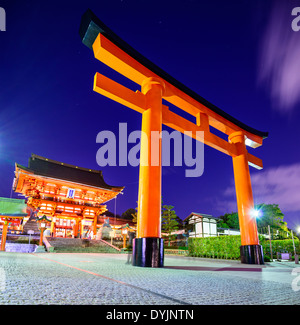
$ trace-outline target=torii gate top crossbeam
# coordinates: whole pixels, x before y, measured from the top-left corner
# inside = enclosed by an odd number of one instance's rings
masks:
[[[80,29],[80,35],[84,44],[93,50],[96,58],[141,86],[144,80],[150,77],[162,79],[165,85],[165,92],[163,96],[165,100],[187,112],[196,118],[196,123],[191,122],[170,111],[166,106],[163,106],[163,123],[179,131],[187,130],[192,131],[209,131],[209,127],[211,126],[228,135],[241,130],[247,139],[246,145],[255,148],[261,145],[264,138],[268,136],[268,132],[262,132],[252,128],[239,121],[206,100],[173,78],[146,58],[136,51],[114,33],[102,22],[97,18],[90,9],[82,17]],[[143,95],[139,92],[134,92],[97,73],[95,76],[94,86],[94,90],[129,107],[134,109],[142,113],[145,109],[143,105]],[[236,146],[222,139],[210,132],[205,132],[205,143],[229,155],[234,156],[238,155]],[[250,165],[259,169],[262,169],[262,161],[258,158],[248,153],[248,160]]]

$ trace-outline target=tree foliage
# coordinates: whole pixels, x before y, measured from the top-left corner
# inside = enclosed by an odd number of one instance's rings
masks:
[[[218,227],[221,228],[239,229],[239,226],[238,213],[235,213],[237,212],[229,214],[227,213],[222,216],[218,217],[220,218],[217,223]]]
[[[137,211],[133,208],[131,208],[127,209],[124,213],[123,211],[122,216],[123,219],[132,220],[133,218],[133,214],[137,213],[135,212]]]
[[[171,237],[170,233],[177,230],[182,228],[183,226],[183,222],[173,209],[174,209],[174,207],[170,205],[164,205],[162,199],[161,201],[161,216],[162,214],[161,228],[163,232],[167,232]],[[138,207],[134,208],[136,209],[131,208],[127,210],[122,214],[122,218],[125,219],[131,220],[132,222],[137,223],[137,215]],[[136,202],[137,204],[138,206],[138,202]]]
[[[259,211],[260,215],[260,216],[257,220],[257,224],[258,228],[267,227],[269,224],[271,228],[281,229],[287,231],[287,223],[283,221],[284,215],[277,204],[260,204],[255,206],[255,209]]]
[[[259,211],[259,216],[257,219],[257,227],[262,228],[270,226],[272,228],[281,230],[288,231],[287,227],[287,223],[283,221],[284,215],[277,204],[259,204],[255,206],[255,210]],[[222,228],[239,229],[239,225],[238,214],[237,212],[233,212],[230,214],[225,214],[219,217],[218,223],[218,227]]]
[[[161,225],[162,231],[168,234],[169,241],[168,245],[170,246],[170,242],[172,237],[172,232],[173,232],[179,229],[179,223],[177,220],[178,217],[175,211],[174,210],[174,206],[168,205],[163,205],[162,208],[162,223]]]
[[[115,218],[120,218],[122,217],[118,214],[115,215],[113,212],[107,210],[107,211],[101,214],[102,218],[105,214],[106,217],[112,218],[117,217]]]

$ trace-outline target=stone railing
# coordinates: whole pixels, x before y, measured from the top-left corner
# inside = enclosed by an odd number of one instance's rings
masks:
[[[188,250],[176,249],[165,249],[164,252],[165,255],[174,255],[187,256],[188,254]]]

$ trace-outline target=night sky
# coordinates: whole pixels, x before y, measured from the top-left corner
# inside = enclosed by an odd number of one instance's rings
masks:
[[[98,72],[134,90],[140,90],[139,86],[129,81],[94,58],[92,51],[82,44],[78,33],[82,14],[89,8],[110,28],[134,48],[179,81],[235,118],[261,131],[269,131],[269,136],[260,148],[248,150],[263,160],[264,170],[250,169],[255,203],[272,203],[279,204],[289,228],[295,228],[300,225],[300,127],[300,32],[293,31],[291,24],[294,18],[291,14],[293,7],[300,7],[300,1],[238,0],[234,1],[214,0],[158,0],[147,1],[139,0],[55,1],[19,1],[9,0],[0,3],[6,12],[6,31],[0,33],[0,197],[10,197],[16,162],[26,166],[32,153],[62,162],[93,169],[101,169],[106,182],[111,185],[125,186],[124,194],[117,197],[116,212],[120,214],[129,208],[136,208],[139,167],[99,167],[96,161],[96,153],[100,146],[96,141],[97,134],[104,129],[118,133],[119,123],[127,123],[128,132],[141,129],[141,114],[93,92],[93,76]],[[162,194],[164,203],[174,205],[176,213],[183,219],[193,212],[210,214],[215,217],[237,210],[231,158],[205,145],[203,176],[196,178],[185,178],[185,170],[189,167],[163,167]],[[108,202],[108,209],[114,213],[115,200]],[[14,192],[11,197],[19,197]]]

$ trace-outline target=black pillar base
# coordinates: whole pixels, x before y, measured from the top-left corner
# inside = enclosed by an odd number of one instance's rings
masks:
[[[240,246],[241,259],[241,263],[250,264],[264,264],[263,250],[261,245],[242,245],[244,246]]]
[[[164,266],[164,251],[163,238],[146,237],[148,238],[136,238],[133,240],[133,244],[132,265],[134,266],[147,267],[151,267],[156,268]]]

